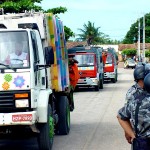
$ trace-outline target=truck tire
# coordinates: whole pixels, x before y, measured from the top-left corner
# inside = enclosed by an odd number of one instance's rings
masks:
[[[54,119],[52,117],[52,110],[50,104],[48,106],[48,114],[47,114],[48,116],[47,123],[42,123],[38,124],[38,128],[40,132],[38,135],[38,141],[39,149],[42,150],[50,150],[52,149],[54,134]]]
[[[95,88],[95,91],[99,91],[99,85],[97,85],[93,88]]]
[[[58,99],[58,123],[56,127],[57,131],[57,134],[61,135],[65,135],[69,134],[70,128],[70,108],[68,100],[66,96],[60,96]]]
[[[114,83],[116,83],[116,78],[113,78],[110,80]]]

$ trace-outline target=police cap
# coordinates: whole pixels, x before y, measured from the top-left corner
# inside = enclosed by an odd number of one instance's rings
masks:
[[[144,79],[145,75],[145,67],[142,65],[138,66],[135,68],[133,75],[134,75],[135,82],[136,81],[140,79]]]

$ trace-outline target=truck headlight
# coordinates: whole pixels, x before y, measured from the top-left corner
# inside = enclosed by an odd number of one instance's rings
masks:
[[[29,107],[29,103],[28,99],[17,99],[16,101],[15,99],[15,104],[16,108],[22,108]]]
[[[97,79],[92,79],[92,80],[95,84],[97,81]]]

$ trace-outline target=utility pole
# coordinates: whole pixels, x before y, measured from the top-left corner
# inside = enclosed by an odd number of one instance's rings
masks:
[[[138,60],[141,61],[140,54],[140,19],[139,17],[138,26]]]
[[[145,64],[146,59],[145,61],[145,16],[144,14],[143,21],[143,61]]]

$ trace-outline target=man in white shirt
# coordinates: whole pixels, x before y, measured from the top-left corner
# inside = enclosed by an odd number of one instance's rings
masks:
[[[25,63],[29,62],[29,58],[28,53],[23,52],[23,44],[21,43],[15,43],[15,52],[11,54],[10,53],[6,59],[6,64],[10,65],[14,65],[18,64],[16,65],[20,64],[24,64],[23,61],[27,62]]]

